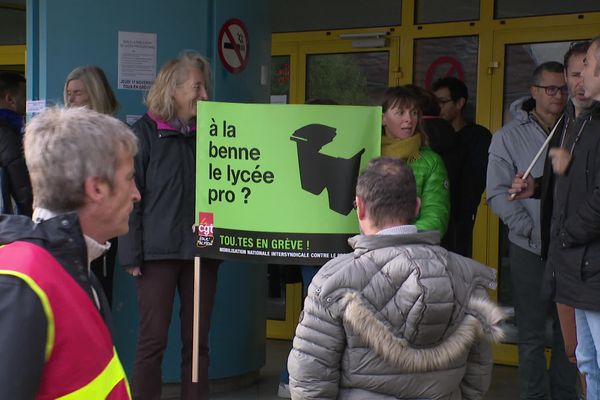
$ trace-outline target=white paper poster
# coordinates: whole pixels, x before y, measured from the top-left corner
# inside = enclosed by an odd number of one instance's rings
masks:
[[[47,100],[44,99],[40,100],[30,100],[26,101],[26,113],[29,114],[33,115],[41,112],[45,110],[46,108],[46,101]]]
[[[141,90],[148,90],[152,84],[156,75],[157,53],[157,36],[155,33],[123,32],[118,33],[118,89]]]

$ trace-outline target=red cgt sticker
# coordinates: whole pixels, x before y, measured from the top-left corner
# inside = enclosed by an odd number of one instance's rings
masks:
[[[213,233],[214,221],[213,213],[205,212],[199,212],[198,224],[197,229],[198,239],[196,245],[199,247],[213,246],[214,237]]]

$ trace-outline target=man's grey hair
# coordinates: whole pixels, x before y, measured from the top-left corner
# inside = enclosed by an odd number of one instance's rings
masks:
[[[68,108],[55,107],[46,110],[35,116],[27,126],[24,138],[24,149],[26,162],[30,175],[34,197],[34,207],[41,207],[57,212],[73,211],[84,205],[85,199],[84,183],[87,177],[98,177],[104,180],[112,187],[116,170],[123,154],[133,156],[138,152],[137,139],[127,125],[113,117],[84,108]]]
[[[410,223],[414,220],[417,200],[416,182],[411,167],[401,160],[389,157],[379,157],[370,161],[367,167],[360,175],[357,182],[356,195],[363,200],[370,219],[374,226],[379,227],[391,223]]]

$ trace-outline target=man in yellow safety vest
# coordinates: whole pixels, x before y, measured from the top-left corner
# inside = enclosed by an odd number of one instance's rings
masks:
[[[103,254],[110,246],[107,240],[127,232],[129,214],[140,196],[133,179],[133,157],[137,151],[137,140],[126,125],[112,117],[83,108],[53,108],[36,115],[27,127],[24,142],[25,158],[30,174],[34,196],[33,220],[23,216],[0,215],[0,287],[0,399],[131,399],[129,386],[114,346],[110,331],[110,312],[99,282],[90,270],[89,263]]]

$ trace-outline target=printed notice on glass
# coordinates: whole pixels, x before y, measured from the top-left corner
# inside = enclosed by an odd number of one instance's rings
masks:
[[[118,33],[118,89],[141,90],[148,90],[152,84],[156,75],[157,53],[157,36],[155,33],[123,32]]]

